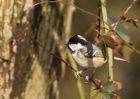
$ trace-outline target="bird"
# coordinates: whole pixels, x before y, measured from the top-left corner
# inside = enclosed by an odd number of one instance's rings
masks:
[[[68,44],[66,44],[73,58],[76,62],[79,65],[85,69],[77,71],[77,75],[81,74],[82,72],[83,74],[83,71],[89,68],[93,68],[94,70],[99,67],[103,66],[107,61],[107,60],[104,56],[102,49],[96,45],[88,41],[87,39],[80,35],[75,35],[71,37],[67,43]],[[115,60],[125,61],[127,60],[118,57],[114,57]],[[87,78],[89,79],[88,75]]]

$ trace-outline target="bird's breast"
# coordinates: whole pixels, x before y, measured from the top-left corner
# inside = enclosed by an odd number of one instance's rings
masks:
[[[106,63],[106,61],[103,57],[99,57],[87,58],[87,57],[80,55],[82,56],[79,56],[74,54],[72,55],[75,61],[81,66],[85,68],[92,67],[96,68],[100,67]]]

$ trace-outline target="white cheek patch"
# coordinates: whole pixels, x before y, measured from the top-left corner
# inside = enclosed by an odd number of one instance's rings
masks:
[[[79,42],[77,45],[77,49],[82,49],[83,47]]]
[[[76,46],[78,45],[74,44],[69,44],[69,48],[73,51],[75,51],[77,47]]]
[[[71,50],[71,51],[75,52],[79,52],[79,50],[83,49],[81,50],[86,51],[87,50],[86,47],[79,43],[77,44],[70,44],[69,47]]]

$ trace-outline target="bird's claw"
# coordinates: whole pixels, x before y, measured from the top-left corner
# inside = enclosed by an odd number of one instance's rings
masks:
[[[89,81],[90,77],[89,76],[85,76],[85,80],[88,81]]]
[[[80,78],[80,76],[83,72],[83,70],[80,70],[76,72],[76,78]]]
[[[85,82],[83,83],[88,83],[90,79],[91,78],[87,75],[86,77],[85,75]]]

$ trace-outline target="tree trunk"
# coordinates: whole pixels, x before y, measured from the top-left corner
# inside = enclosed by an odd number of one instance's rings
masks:
[[[59,99],[59,88],[63,77],[65,72],[65,65],[59,60],[54,57],[51,53],[54,53],[61,58],[66,59],[66,51],[64,45],[69,37],[71,24],[72,15],[73,9],[72,11],[72,6],[69,5],[73,3],[73,0],[62,0],[58,2],[45,1],[41,0],[0,0],[1,5],[0,8],[0,24],[1,28],[0,37],[0,91],[0,99]]]

